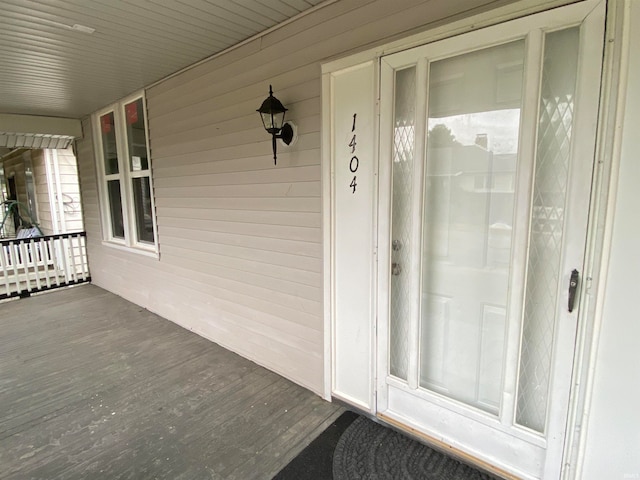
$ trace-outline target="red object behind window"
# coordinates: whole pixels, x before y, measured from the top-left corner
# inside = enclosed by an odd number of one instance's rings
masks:
[[[101,129],[103,134],[107,134],[107,133],[111,132],[113,123],[112,122],[112,117],[109,115],[105,115],[101,117]]]
[[[138,115],[137,102],[135,102],[125,105],[125,109],[127,121],[127,124],[133,124],[137,122],[138,120]]]

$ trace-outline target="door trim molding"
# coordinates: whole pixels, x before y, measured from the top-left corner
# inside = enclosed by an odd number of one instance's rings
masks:
[[[570,400],[567,431],[563,463],[566,467],[561,478],[577,479],[582,477],[587,440],[598,353],[598,345],[602,322],[613,231],[624,122],[630,49],[630,0],[614,1],[607,0],[607,7],[600,104],[597,132],[596,156],[585,261],[585,275],[588,279],[587,294],[581,296],[580,309],[584,312],[583,321],[579,327],[574,367],[572,395]]]

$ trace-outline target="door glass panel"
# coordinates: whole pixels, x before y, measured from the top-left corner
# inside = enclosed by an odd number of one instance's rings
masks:
[[[479,51],[430,63],[429,79],[426,167],[425,171],[422,274],[421,281],[420,386],[494,414],[499,411],[502,386],[507,320],[506,316],[515,196],[514,192],[518,151],[525,42],[520,40]]]
[[[397,71],[395,77],[394,125],[393,132],[393,165],[392,169],[393,185],[392,212],[392,231],[390,317],[390,374],[406,381],[409,359],[409,336],[411,287],[407,268],[410,264],[412,222],[413,176],[415,145],[416,93],[416,68],[413,67]]]
[[[544,432],[548,399],[554,330],[558,300],[565,209],[576,82],[579,41],[579,31],[576,27],[547,34],[545,39],[544,58],[539,116],[535,176],[529,244],[529,254],[527,272],[516,417],[516,422],[539,432]]]
[[[107,175],[116,174],[119,172],[118,159],[115,128],[114,113],[110,112],[100,117],[100,122],[103,156],[105,164],[105,174]]]

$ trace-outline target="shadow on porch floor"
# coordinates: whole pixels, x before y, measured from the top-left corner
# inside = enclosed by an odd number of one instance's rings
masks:
[[[91,478],[128,479],[270,479],[343,411],[340,407],[326,402],[311,392],[168,321],[95,286],[85,285],[0,305],[0,479],[80,479]]]

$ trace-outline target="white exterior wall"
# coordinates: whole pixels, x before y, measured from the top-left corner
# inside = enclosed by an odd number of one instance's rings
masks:
[[[467,15],[509,2],[482,0],[460,2],[408,0],[401,5],[387,0],[348,0],[329,5],[149,89],[147,97],[160,256],[159,260],[102,245],[93,149],[89,137],[79,145],[81,181],[93,282],[247,357],[323,395],[324,391],[324,347],[320,162],[321,64],[327,60],[441,23],[463,12]],[[275,94],[289,110],[286,116],[298,126],[299,139],[294,147],[279,147],[278,166],[273,165],[270,141],[255,110],[267,95],[271,83]],[[85,119],[84,135],[92,131]]]
[[[640,162],[638,156],[640,149],[640,137],[637,132],[640,121],[640,56],[637,52],[637,47],[640,43],[640,0],[630,0],[630,12],[629,65],[620,163],[613,221],[613,232],[605,296],[599,336],[592,401],[588,414],[586,449],[584,453],[582,476],[585,480],[618,479],[640,479],[640,376],[638,372],[638,358],[640,335],[640,315],[635,304],[640,288],[640,217],[638,213],[640,202]]]

